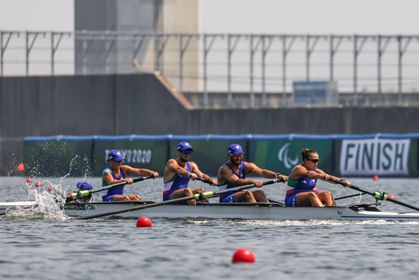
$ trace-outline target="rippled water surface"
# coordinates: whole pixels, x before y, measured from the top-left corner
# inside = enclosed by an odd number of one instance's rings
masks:
[[[105,219],[83,220],[67,219],[59,214],[49,215],[40,213],[28,215],[0,216],[0,278],[5,279],[215,279],[223,278],[254,279],[419,279],[419,222],[393,222],[377,221],[365,222],[333,221],[260,221],[208,219],[153,219],[153,229],[140,229],[135,227],[135,220],[125,219]],[[377,182],[366,179],[353,179],[356,184],[369,190],[381,190],[395,194],[397,199],[418,206],[419,181],[411,179],[382,179]],[[4,178],[0,179],[0,201],[26,200],[28,196],[28,187],[24,182],[24,178]],[[161,200],[162,180],[150,180],[127,187],[127,192],[138,193],[148,200]],[[256,263],[251,265],[231,265],[231,257],[235,250],[246,246],[256,254]],[[62,179],[50,178],[44,181],[44,190],[49,185],[62,187],[66,190],[72,188],[78,178]],[[285,190],[285,185],[278,184],[266,187],[266,191],[272,199],[282,200]],[[332,190],[336,197],[353,193],[340,187],[322,184],[320,188]],[[407,209],[385,202],[380,209],[403,211]],[[98,187],[100,178],[87,178]],[[352,203],[356,199],[341,200],[339,204]],[[365,196],[364,201],[372,201]],[[34,189],[32,184],[29,189]]]

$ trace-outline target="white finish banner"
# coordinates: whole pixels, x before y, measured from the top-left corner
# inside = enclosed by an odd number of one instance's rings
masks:
[[[408,159],[410,144],[410,139],[365,139],[363,140],[343,140],[342,143],[340,155],[340,174],[353,176],[360,175],[409,175],[408,164]]]

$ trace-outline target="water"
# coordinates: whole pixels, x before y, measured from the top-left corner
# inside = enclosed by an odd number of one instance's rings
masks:
[[[418,279],[419,249],[419,222],[394,222],[376,221],[360,222],[338,221],[260,221],[205,219],[153,219],[153,229],[135,228],[135,220],[125,219],[105,219],[83,220],[67,219],[60,214],[52,215],[38,215],[0,217],[0,279],[185,279],[215,279],[224,278],[247,279],[396,279]],[[419,181],[411,179],[382,179],[377,182],[365,179],[353,179],[357,185],[372,190],[384,190],[397,195],[396,199],[418,206],[416,199],[419,195]],[[24,178],[0,178],[0,201],[27,199],[28,193]],[[127,192],[139,193],[149,200],[161,200],[162,180],[149,180],[127,187]],[[251,265],[231,265],[231,257],[235,250],[246,246],[256,254],[256,263]],[[49,178],[45,186],[40,188],[45,190],[49,184],[67,189],[75,185],[77,179],[73,178]],[[286,189],[282,183],[266,187],[266,191],[272,199],[282,199]],[[341,187],[322,184],[320,188],[332,190],[336,196],[351,194],[353,190],[346,190]],[[381,209],[404,211],[408,210],[386,201]],[[88,178],[97,187],[100,183],[100,178]],[[341,202],[350,203],[356,199],[349,199]]]

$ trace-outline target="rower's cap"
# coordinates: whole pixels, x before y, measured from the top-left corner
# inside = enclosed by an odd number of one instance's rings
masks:
[[[79,183],[78,181],[76,186],[79,191],[88,190],[92,190],[93,188],[93,187],[90,183],[81,181]]]
[[[120,162],[124,160],[124,158],[121,152],[117,150],[111,150],[108,155],[108,161],[113,161]]]
[[[193,150],[193,149],[190,143],[186,142],[187,141],[184,141],[180,142],[177,146],[177,151],[183,152],[188,151],[192,152]]]
[[[239,144],[231,144],[228,149],[229,153],[230,156],[244,154],[242,146]]]

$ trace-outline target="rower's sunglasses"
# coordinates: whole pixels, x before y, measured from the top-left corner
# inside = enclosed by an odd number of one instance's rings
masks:
[[[307,160],[311,161],[315,163],[318,163],[319,161],[319,159],[309,159]]]
[[[190,150],[187,150],[183,151],[179,151],[184,155],[191,155],[192,151]]]

